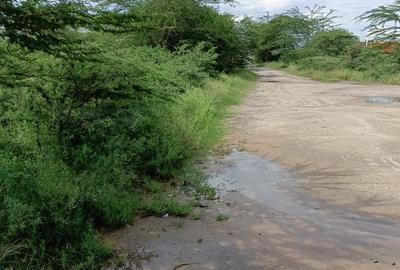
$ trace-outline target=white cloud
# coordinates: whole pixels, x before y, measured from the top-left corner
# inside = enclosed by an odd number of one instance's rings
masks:
[[[238,15],[260,16],[268,12],[273,12],[278,11],[284,8],[294,4],[297,0],[241,0],[238,5],[234,7],[228,6],[222,7],[222,10],[228,12]]]
[[[324,5],[330,8],[337,10],[337,15],[342,17],[336,20],[344,27],[352,31],[363,38],[367,35],[361,30],[366,26],[355,22],[354,18],[366,11],[381,5],[393,3],[394,0],[317,0],[313,1],[307,0],[239,0],[239,4],[235,7],[225,6],[221,6],[221,11],[228,12],[238,16],[242,16],[246,15],[256,17],[260,17],[264,15],[268,12],[275,14],[283,11],[295,6],[298,6],[302,8],[308,6],[312,6],[315,4]]]
[[[243,9],[249,11],[253,12],[258,10],[262,10],[262,9],[271,11],[278,10],[287,6],[291,4],[293,4],[294,0],[248,0],[246,1],[241,1],[240,4]]]

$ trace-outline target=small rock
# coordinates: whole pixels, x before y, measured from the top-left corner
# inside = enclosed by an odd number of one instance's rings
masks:
[[[374,265],[375,264],[379,263],[379,261],[377,260],[373,260]]]
[[[225,206],[232,207],[232,203],[230,202],[226,202],[225,204],[227,205]]]
[[[197,243],[202,243],[203,241],[203,239],[202,238],[198,238],[197,241]]]
[[[199,201],[198,199],[197,205],[198,207],[203,208],[208,208],[210,206],[210,202],[209,201],[204,199],[200,199]]]
[[[398,263],[394,262],[393,261],[392,266],[396,266],[397,264]]]

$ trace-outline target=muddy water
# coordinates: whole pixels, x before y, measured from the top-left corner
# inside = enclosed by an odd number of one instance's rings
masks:
[[[137,220],[133,226],[129,226],[110,235],[108,240],[115,243],[118,248],[130,255],[125,267],[107,268],[105,269],[184,270],[256,270],[271,269],[314,270],[370,270],[400,269],[400,226],[378,217],[360,214],[299,193],[297,186],[298,176],[275,163],[245,152],[234,151],[225,157],[212,159],[209,166],[209,182],[220,191],[220,200],[213,202],[206,208],[195,210],[203,214],[201,220],[150,217]],[[229,220],[219,223],[215,217],[220,213],[228,214]]]
[[[281,217],[277,219],[279,226],[293,233],[291,241],[301,245],[302,240],[309,243],[300,248],[299,252],[304,253],[305,257],[318,258],[320,254],[325,254],[336,263],[346,259],[347,255],[354,256],[354,260],[350,259],[350,264],[355,263],[359,260],[364,261],[369,258],[373,264],[378,264],[385,260],[386,266],[396,267],[399,262],[400,250],[400,226],[378,217],[365,216],[353,212],[347,209],[341,209],[334,205],[302,195],[293,191],[296,187],[296,175],[275,163],[245,152],[233,151],[230,155],[226,156],[223,161],[225,168],[211,175],[209,180],[210,184],[217,188],[223,197],[230,192],[238,192],[251,199],[256,201]],[[367,269],[360,262],[359,269]],[[364,258],[357,258],[360,252]],[[346,251],[346,256],[341,255],[342,251]]]
[[[283,186],[289,186],[294,180],[295,176],[275,163],[245,152],[234,151],[221,161],[228,166],[221,171],[212,174],[207,181],[219,191],[222,196],[229,192],[239,192],[244,195],[261,203],[267,207],[282,213],[295,216],[307,216],[315,214],[315,209],[307,207],[299,203],[299,201],[292,198],[290,193],[286,190],[282,189]]]
[[[382,105],[396,103],[400,102],[400,98],[398,97],[367,97],[366,100],[367,103],[376,104],[384,104]]]

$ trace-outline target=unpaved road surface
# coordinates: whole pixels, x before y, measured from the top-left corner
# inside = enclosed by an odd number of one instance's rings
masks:
[[[261,82],[258,87],[239,108],[233,125],[236,129],[230,136],[230,141],[251,152],[256,153],[270,160],[274,160],[296,172],[301,179],[296,183],[311,195],[333,200],[339,205],[347,205],[352,208],[358,207],[362,210],[400,217],[400,102],[400,86],[370,85],[343,83],[321,83],[285,74],[280,72],[261,69],[257,71]],[[393,103],[367,103],[385,101],[385,98],[392,98]]]
[[[348,83],[320,83],[265,69],[256,69],[260,81],[255,91],[236,109],[237,113],[230,123],[231,129],[227,138],[229,153],[223,156],[210,158],[207,167],[209,182],[220,191],[220,200],[210,203],[209,207],[195,210],[203,214],[200,220],[169,218],[144,218],[125,228],[109,235],[108,240],[129,255],[122,269],[186,270],[199,269],[243,270],[248,269],[293,269],[297,270],[330,269],[400,269],[400,104],[400,86],[365,85]],[[219,213],[228,214],[229,220],[219,222],[215,219]],[[140,261],[141,267],[134,264]]]

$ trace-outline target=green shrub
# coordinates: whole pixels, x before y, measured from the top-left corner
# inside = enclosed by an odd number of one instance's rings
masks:
[[[358,39],[355,35],[344,29],[332,29],[334,30],[324,31],[320,32],[313,36],[302,51],[302,57],[319,56],[328,56],[337,57],[344,54],[345,50],[349,47],[356,46],[360,45]]]
[[[104,3],[95,7],[88,1],[72,1],[66,5],[63,1],[26,1],[22,3],[8,2],[0,20],[3,36],[0,40],[0,179],[0,269],[95,269],[112,251],[104,245],[97,229],[104,227],[114,228],[131,222],[136,214],[173,215],[182,216],[191,213],[192,203],[181,203],[165,194],[164,182],[171,182],[196,159],[201,157],[223,136],[222,121],[227,114],[227,106],[238,102],[255,80],[248,73],[232,76],[221,76],[217,71],[231,72],[244,65],[247,54],[239,36],[237,26],[232,16],[220,14],[213,8],[196,0],[153,0],[129,5]],[[202,186],[204,192],[211,192]]]
[[[300,68],[307,70],[307,69],[325,71],[330,71],[336,69],[344,68],[345,66],[343,62],[343,59],[335,57],[327,56],[316,56],[314,57],[304,58],[298,61],[298,64]]]
[[[160,194],[151,197],[145,200],[144,200],[142,208],[145,213],[149,215],[162,216],[167,214],[171,216],[183,217],[189,215],[191,212],[193,207],[191,203],[186,203],[178,202],[176,198],[169,197],[164,194]]]
[[[95,227],[115,227],[132,222],[135,215],[139,213],[159,215],[166,214],[179,216],[188,215],[193,207],[191,203],[179,203],[176,199],[166,196],[160,184],[146,185],[145,178],[156,183],[173,179],[189,164],[206,153],[223,135],[222,119],[227,115],[227,107],[238,102],[254,83],[254,76],[245,71],[232,77],[224,75],[219,79],[211,79],[207,70],[215,55],[211,52],[202,52],[201,47],[190,49],[183,47],[178,53],[170,53],[162,49],[124,46],[120,45],[99,54],[105,59],[87,59],[73,64],[68,73],[64,68],[72,63],[37,52],[32,53],[18,50],[9,54],[7,59],[22,55],[17,65],[5,64],[1,72],[15,72],[17,68],[30,69],[32,77],[27,80],[14,77],[0,89],[0,268],[28,269],[95,269],[112,251],[102,243]],[[58,133],[60,118],[69,120],[62,133]],[[65,107],[80,99],[79,106],[71,106],[70,116],[65,115]],[[72,78],[76,79],[83,87],[75,88]],[[80,89],[82,96],[74,97],[74,91]],[[51,78],[46,77],[51,70],[56,71]],[[108,81],[101,85],[95,82],[102,79]],[[46,88],[46,96],[41,93],[43,84]],[[49,84],[42,83],[49,78]]]
[[[93,266],[97,264],[106,256],[110,254],[108,249],[102,246],[98,238],[94,235],[83,206],[84,200],[80,187],[75,181],[73,172],[61,162],[38,154],[35,160],[18,160],[7,154],[1,154],[0,159],[1,192],[0,203],[2,205],[0,246],[4,247],[11,244],[19,248],[15,251],[1,256],[0,266],[5,267],[24,268],[29,265],[31,269],[38,269],[46,265],[59,269],[67,269],[72,263],[76,266],[85,264]]]
[[[135,23],[140,26],[132,25],[129,30],[135,33],[132,43],[133,42],[143,45],[154,46],[161,46],[173,51],[179,50],[179,45],[186,44],[193,47],[200,43],[204,43],[209,48],[214,48],[218,55],[213,69],[226,72],[231,72],[238,68],[243,67],[247,58],[245,44],[242,43],[239,37],[239,32],[233,16],[226,14],[221,14],[210,5],[206,5],[204,1],[192,0],[150,0],[141,2],[129,10],[135,17]],[[214,1],[215,4],[220,1]]]
[[[216,220],[219,222],[225,221],[229,219],[230,217],[228,214],[224,213],[220,213],[216,216]]]

